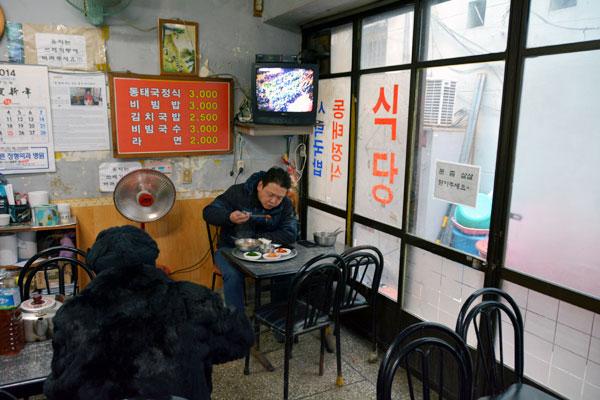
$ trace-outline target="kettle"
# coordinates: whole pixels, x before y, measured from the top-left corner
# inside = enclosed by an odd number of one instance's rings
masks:
[[[49,296],[38,294],[34,294],[31,298],[21,303],[20,307],[22,311],[22,317],[24,326],[25,342],[36,342],[53,338],[54,328],[52,320],[64,300],[64,296],[60,295],[54,296]]]

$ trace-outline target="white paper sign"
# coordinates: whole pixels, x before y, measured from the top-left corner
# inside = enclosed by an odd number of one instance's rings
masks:
[[[42,33],[36,33],[35,36],[38,59],[38,63],[51,67],[72,68],[87,68],[86,44],[85,36],[79,35],[52,34]]]
[[[132,171],[143,168],[139,161],[131,161],[129,162],[102,163],[99,167],[99,187],[102,192],[113,192],[117,183],[123,176]]]
[[[55,171],[54,149],[48,83],[48,71],[46,66],[14,64],[0,64],[0,101],[2,105],[0,109],[0,172],[5,174],[26,173],[51,172]]]
[[[305,150],[309,157],[308,173],[310,192],[310,197],[340,208],[344,209],[346,205],[346,200],[348,169],[350,118],[350,78],[338,78],[331,80],[322,80],[319,84],[319,95],[317,105],[317,122],[310,137],[309,147]]]
[[[66,73],[49,72],[49,78],[53,120],[55,151],[106,150],[110,149],[105,78],[104,73],[100,72],[90,73]]]
[[[477,199],[479,190],[480,172],[481,166],[447,162],[436,160],[436,176],[434,184],[434,198],[456,204],[473,207],[477,207]]]

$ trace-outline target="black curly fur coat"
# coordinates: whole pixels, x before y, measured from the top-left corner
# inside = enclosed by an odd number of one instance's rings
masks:
[[[155,399],[170,395],[179,396],[190,400],[209,399],[212,388],[212,365],[244,357],[254,340],[252,329],[248,318],[238,311],[224,307],[220,296],[203,286],[187,282],[170,280],[162,271],[152,266],[142,264],[123,268],[111,268],[100,273],[81,293],[61,307],[54,318],[55,330],[53,349],[52,372],[43,386],[46,395],[50,400],[86,399],[110,399],[141,398]]]

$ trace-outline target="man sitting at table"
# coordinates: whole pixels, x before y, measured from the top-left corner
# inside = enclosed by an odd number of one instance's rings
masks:
[[[222,254],[223,248],[228,247],[232,248],[236,238],[264,238],[278,244],[286,244],[295,242],[297,233],[297,222],[294,218],[292,201],[286,195],[291,186],[291,179],[288,173],[279,167],[272,167],[266,172],[262,171],[252,174],[245,183],[234,185],[218,197],[203,210],[203,217],[208,223],[222,227],[214,258],[216,264],[222,274],[226,305],[231,306],[244,311],[243,296],[243,286],[244,276],[242,272],[231,264]],[[286,300],[287,288],[279,286],[276,290],[272,291],[272,301]]]
[[[101,231],[87,255],[87,262],[97,275],[79,294],[64,304],[56,313],[54,324],[52,371],[44,386],[44,391],[49,400],[85,399],[166,398],[171,395],[190,399],[209,399],[212,388],[212,365],[244,357],[255,339],[249,320],[245,314],[223,306],[220,296],[203,286],[188,282],[171,280],[154,264],[159,252],[157,244],[147,233],[134,226],[120,226]]]

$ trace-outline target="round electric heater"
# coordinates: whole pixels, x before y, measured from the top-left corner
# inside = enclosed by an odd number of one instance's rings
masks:
[[[175,187],[171,180],[163,173],[149,169],[140,169],[131,172],[123,176],[116,184],[113,194],[114,203],[119,213],[129,220],[142,223],[142,229],[144,229],[144,223],[156,221],[166,215],[171,209],[175,201],[176,193]]]

